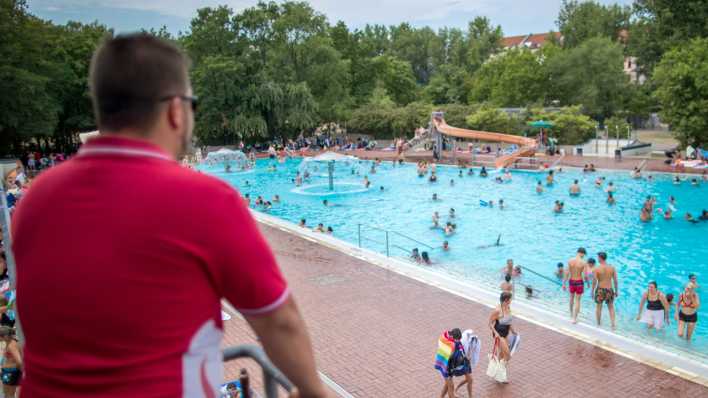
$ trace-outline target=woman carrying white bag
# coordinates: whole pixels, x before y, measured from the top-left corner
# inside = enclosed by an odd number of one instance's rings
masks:
[[[490,314],[489,326],[492,332],[494,339],[494,344],[492,352],[489,356],[489,363],[486,374],[500,383],[508,383],[508,366],[511,356],[517,348],[520,341],[520,335],[512,328],[512,316],[510,306],[512,298],[512,294],[508,292],[502,292],[500,298],[500,305]]]

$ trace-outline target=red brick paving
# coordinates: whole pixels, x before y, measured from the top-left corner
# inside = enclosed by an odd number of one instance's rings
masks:
[[[516,319],[515,326],[523,336],[522,347],[512,359],[510,369],[510,385],[498,385],[486,377],[487,353],[492,343],[486,323],[490,308],[437,289],[271,227],[262,226],[307,321],[317,354],[318,368],[346,390],[357,397],[437,397],[441,387],[440,377],[433,368],[433,357],[437,338],[443,330],[455,327],[475,329],[483,340],[482,358],[474,373],[474,397],[708,397],[707,388],[550,330]],[[226,323],[226,346],[254,341],[253,334],[241,319],[235,317]],[[239,366],[230,363],[226,368],[227,378],[235,376]]]

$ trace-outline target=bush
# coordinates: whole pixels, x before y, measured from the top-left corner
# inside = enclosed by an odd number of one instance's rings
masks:
[[[564,107],[557,111],[548,112],[538,109],[531,110],[530,121],[543,120],[551,121],[554,125],[551,131],[551,136],[558,138],[560,144],[573,145],[583,143],[595,136],[595,132],[596,122],[588,116],[581,113],[580,106],[574,106],[570,107]]]
[[[512,134],[519,134],[521,130],[521,121],[515,117],[508,114],[500,109],[487,106],[484,106],[477,111],[466,118],[466,124],[471,128],[476,130]]]

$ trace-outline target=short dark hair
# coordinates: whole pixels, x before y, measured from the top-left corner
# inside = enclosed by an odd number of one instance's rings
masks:
[[[586,249],[583,247],[579,247],[581,248],[578,248],[577,252],[579,253],[586,254]]]
[[[145,33],[118,35],[104,42],[94,54],[91,62],[89,82],[94,111],[99,128],[114,131],[126,128],[149,128],[155,121],[161,100],[174,96],[185,95],[188,85],[189,59],[174,45]]]
[[[599,252],[597,255],[600,259],[605,260],[607,259],[607,254],[604,252]]]
[[[512,294],[508,292],[502,292],[500,296],[500,303],[503,303],[508,300],[512,298]]]
[[[462,336],[462,334],[459,328],[455,328],[449,331],[449,335],[455,340],[460,340]]]
[[[508,273],[506,273],[504,278],[506,282],[510,282],[511,278],[511,275]]]

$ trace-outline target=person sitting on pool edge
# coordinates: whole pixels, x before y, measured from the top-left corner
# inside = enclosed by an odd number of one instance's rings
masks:
[[[570,187],[569,191],[571,196],[579,196],[581,191],[581,189],[579,185],[577,178],[572,185]]]

